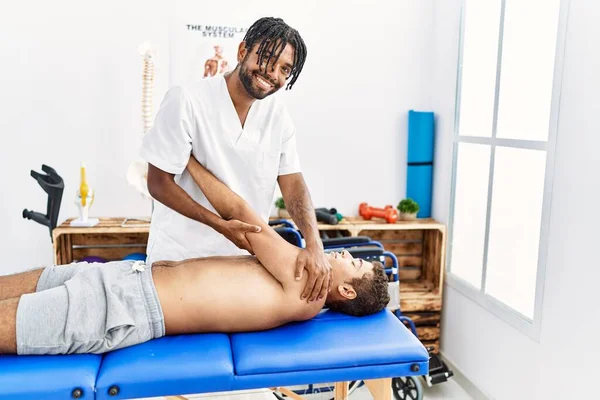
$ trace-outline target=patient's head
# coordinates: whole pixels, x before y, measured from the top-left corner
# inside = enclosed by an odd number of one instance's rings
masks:
[[[353,258],[346,250],[340,253],[334,252],[326,254],[332,268],[334,278],[330,292],[327,298],[326,306],[332,310],[355,316],[363,316],[377,312],[385,308],[390,300],[388,289],[388,278],[384,271],[382,264],[378,262],[368,262],[358,258]]]

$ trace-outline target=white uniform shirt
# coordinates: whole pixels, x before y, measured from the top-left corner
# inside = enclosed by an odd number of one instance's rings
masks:
[[[266,221],[269,217],[278,175],[301,172],[296,146],[295,128],[284,107],[274,95],[255,101],[250,109],[243,128],[230,96],[223,75],[201,80],[188,85],[172,87],[162,101],[153,126],[144,137],[140,155],[147,161],[161,170],[175,174],[175,182],[185,190],[199,204],[216,213],[186,169],[190,153],[220,180],[249,203],[255,212]],[[155,200],[147,251],[149,265],[157,260],[177,260],[215,255],[231,255],[248,254],[209,226],[186,217]]]

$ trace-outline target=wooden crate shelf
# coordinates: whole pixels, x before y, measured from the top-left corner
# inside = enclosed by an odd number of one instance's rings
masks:
[[[439,293],[431,291],[407,291],[406,287],[412,284],[408,282],[400,282],[400,307],[403,312],[430,311],[436,311],[440,312],[442,309],[442,298]]]
[[[441,333],[440,326],[441,320],[441,316],[439,312],[403,312],[403,314],[411,319],[416,326],[418,336],[422,342],[427,347],[433,347],[435,353],[439,352],[439,344]]]
[[[53,230],[54,264],[67,264],[81,259],[88,256],[94,256],[101,257],[109,261],[121,259],[131,253],[145,253],[148,239],[149,223],[143,220],[134,220],[123,218],[101,218],[99,224],[93,227],[71,227],[69,219]]]

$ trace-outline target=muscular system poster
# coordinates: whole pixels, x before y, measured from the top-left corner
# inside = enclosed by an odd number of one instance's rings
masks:
[[[171,25],[170,32],[170,86],[193,80],[203,79],[210,76],[221,75],[235,67],[237,63],[236,55],[239,43],[243,40],[247,27],[212,24],[208,22],[198,21],[193,18],[189,21],[181,20]]]

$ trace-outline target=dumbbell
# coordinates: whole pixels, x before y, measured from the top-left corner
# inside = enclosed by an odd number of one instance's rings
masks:
[[[317,221],[332,225],[336,225],[339,221],[336,215],[337,212],[336,209],[316,208],[315,211]]]
[[[390,205],[386,205],[383,209],[370,206],[366,203],[361,203],[359,206],[359,215],[365,219],[369,220],[373,217],[385,219],[387,223],[395,223],[398,218],[398,212],[394,207]]]

